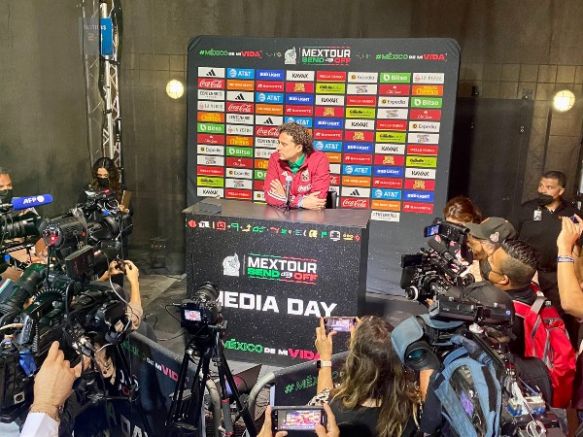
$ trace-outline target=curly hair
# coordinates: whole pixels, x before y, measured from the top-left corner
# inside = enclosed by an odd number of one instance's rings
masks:
[[[482,215],[480,209],[474,204],[470,198],[463,196],[457,196],[450,199],[446,204],[443,211],[444,218],[447,220],[450,218],[465,223],[475,223],[479,224],[482,220]]]
[[[117,167],[112,159],[107,157],[103,157],[96,160],[92,167],[92,181],[90,185],[93,190],[98,191],[99,189],[99,185],[97,179],[97,172],[99,168],[105,168],[108,172],[108,176],[110,183],[110,188],[118,197],[121,196],[121,187],[120,182],[119,171]]]
[[[306,128],[294,122],[283,123],[279,128],[279,134],[285,133],[292,137],[294,142],[302,145],[303,152],[307,155],[311,154],[314,150],[312,137],[309,132]]]
[[[350,341],[349,352],[342,371],[342,381],[339,387],[332,391],[333,399],[341,401],[343,406],[348,409],[354,409],[369,399],[373,399],[380,408],[377,426],[377,436],[386,437],[401,435],[408,421],[416,412],[417,406],[420,402],[420,395],[413,374],[406,372],[392,347],[390,331],[391,327],[385,320],[375,316],[371,316],[362,320],[354,332]]]
[[[506,275],[514,286],[520,287],[527,286],[530,282],[535,273],[537,266],[537,254],[535,249],[526,243],[516,239],[504,240],[500,245],[501,249],[509,256],[501,264],[500,268],[501,272]]]

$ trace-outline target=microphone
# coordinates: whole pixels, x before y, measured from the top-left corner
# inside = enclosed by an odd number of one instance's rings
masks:
[[[293,179],[291,175],[287,174],[286,176],[285,185],[286,205],[288,208],[290,204],[291,185]]]
[[[45,194],[41,195],[38,195],[12,198],[11,203],[13,210],[23,210],[52,203],[53,202],[53,198],[51,194]]]

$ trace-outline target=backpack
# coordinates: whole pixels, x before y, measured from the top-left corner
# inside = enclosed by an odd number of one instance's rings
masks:
[[[575,351],[571,344],[565,325],[557,310],[545,296],[540,291],[533,283],[532,287],[537,296],[535,301],[531,306],[518,301],[514,301],[515,313],[524,320],[524,331],[525,357],[535,357],[541,359],[548,368],[553,390],[551,406],[558,408],[565,408],[569,406],[573,393],[573,388],[576,366],[576,356]]]
[[[500,421],[502,405],[502,392],[498,375],[492,358],[475,342],[460,335],[456,335],[451,338],[451,343],[456,346],[445,358],[441,370],[432,376],[430,389],[428,393],[421,422],[421,428],[424,432],[433,433],[440,427],[439,435],[444,436],[476,437],[480,436],[489,437],[496,437],[500,435]],[[441,416],[434,413],[441,410]]]

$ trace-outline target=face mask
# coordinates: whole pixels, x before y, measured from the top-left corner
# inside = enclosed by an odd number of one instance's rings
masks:
[[[99,187],[104,188],[110,187],[109,186],[109,178],[97,178],[97,180]]]
[[[11,202],[13,195],[13,190],[11,189],[7,189],[3,190],[0,190],[0,204],[6,204]]]
[[[484,259],[479,261],[479,267],[480,273],[483,279],[484,280],[488,281],[489,279],[489,275],[492,270],[491,266],[487,259]]]
[[[553,198],[551,195],[545,194],[539,194],[537,198],[537,202],[539,206],[543,207],[552,203],[554,199]]]

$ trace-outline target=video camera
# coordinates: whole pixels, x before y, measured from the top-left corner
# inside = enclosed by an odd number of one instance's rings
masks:
[[[185,299],[181,304],[177,305],[181,312],[181,326],[186,329],[189,333],[201,337],[207,336],[208,327],[220,325],[223,321],[222,310],[222,306],[218,300],[219,296],[219,290],[212,282],[205,282],[195,291],[189,299]]]
[[[0,287],[0,331],[5,335],[0,344],[0,421],[9,422],[25,414],[32,401],[34,374],[44,359],[52,342],[59,341],[67,359],[75,364],[82,354],[94,358],[95,345],[118,345],[131,329],[131,322],[126,312],[127,306],[122,289],[114,284],[92,281],[96,276],[107,270],[109,262],[117,257],[121,250],[121,239],[132,231],[131,218],[119,210],[108,196],[95,196],[62,216],[42,221],[35,219],[34,225],[25,226],[26,219],[20,217],[8,228],[11,237],[22,237],[26,235],[42,235],[49,249],[49,256],[46,264],[35,263],[26,267],[18,281],[5,280]]]
[[[428,299],[432,299],[437,295],[446,293],[448,289],[454,286],[466,286],[474,282],[474,277],[466,272],[467,267],[460,259],[468,259],[467,239],[468,231],[464,226],[443,222],[436,218],[433,224],[424,229],[424,237],[434,237],[428,241],[429,248],[422,248],[419,253],[402,255],[401,260],[402,273],[400,285],[405,291],[406,297],[411,300],[416,300],[423,303]]]

